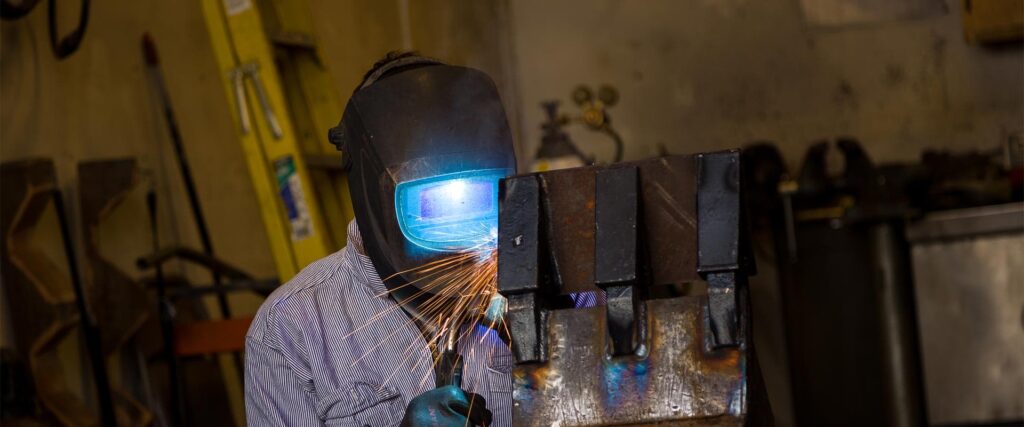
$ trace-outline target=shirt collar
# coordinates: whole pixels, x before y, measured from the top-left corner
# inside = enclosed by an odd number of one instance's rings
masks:
[[[352,220],[348,225],[347,230],[347,245],[343,251],[345,257],[354,270],[357,277],[361,279],[362,284],[370,289],[374,295],[382,298],[386,298],[388,293],[387,289],[374,266],[372,261],[366,254],[360,232],[356,221]]]

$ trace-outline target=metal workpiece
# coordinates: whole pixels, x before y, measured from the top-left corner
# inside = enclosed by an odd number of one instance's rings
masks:
[[[716,346],[738,345],[736,332],[738,321],[736,314],[736,274],[740,267],[740,168],[738,150],[698,155],[697,209],[698,213],[698,270],[708,283],[708,297],[713,341]]]
[[[671,156],[605,166],[592,166],[526,175],[505,179],[499,199],[498,290],[509,300],[505,319],[517,365],[513,371],[514,425],[744,425],[747,415],[770,424],[770,409],[760,405],[764,385],[758,381],[749,333],[749,305],[745,303],[746,266],[742,254],[738,150],[694,156]],[[666,285],[685,285],[703,280],[708,283],[708,294],[652,299]],[[598,307],[576,308],[566,304],[566,295],[598,291]]]
[[[642,207],[640,214],[640,243],[646,257],[647,281],[652,285],[659,285],[695,282],[701,279],[697,272],[697,212],[696,208],[697,162],[695,156],[677,155],[636,162],[640,180],[640,199]]]
[[[503,294],[535,291],[539,288],[541,263],[540,254],[540,229],[541,225],[540,198],[540,188],[536,177],[531,175],[503,179],[499,190],[502,201],[499,212],[498,239],[498,288]]]
[[[517,362],[534,362],[544,360],[543,349],[541,342],[541,309],[538,305],[542,269],[540,232],[541,222],[540,197],[540,185],[534,175],[503,179],[500,189],[502,202],[499,213],[498,250],[498,289],[508,300],[505,318],[510,334],[515,338],[512,343],[512,350]]]
[[[605,288],[606,300],[606,321],[608,334],[611,340],[611,354],[617,356],[634,354],[641,340],[637,333],[637,323],[643,321],[640,310],[636,310],[638,302],[633,290],[633,286],[609,286]]]
[[[520,364],[513,369],[514,393],[513,425],[522,426],[553,425],[572,426],[619,425],[744,425],[748,407],[747,356],[739,347],[712,349],[706,333],[708,315],[704,299],[696,296],[648,301],[650,313],[646,318],[650,333],[648,356],[607,357],[607,338],[605,334],[583,332],[605,329],[605,311],[602,307],[552,311],[547,330],[550,344],[549,362],[541,364]]]
[[[594,282],[595,256],[595,174],[599,168],[595,167],[583,167],[536,174],[542,188],[541,205],[544,217],[542,223],[550,264],[550,282],[558,288],[558,292],[564,295],[575,293],[599,291]]]
[[[739,320],[737,314],[737,295],[736,276],[734,272],[707,273],[707,294],[712,342],[716,347],[739,345],[737,333],[739,326]]]
[[[697,157],[698,169],[697,199],[698,225],[698,270],[701,274],[723,271],[736,271],[739,267],[739,240],[740,196],[739,192],[740,178],[739,151],[702,154]]]
[[[517,363],[544,362],[547,358],[547,351],[544,330],[546,323],[548,311],[538,306],[539,300],[537,293],[524,293],[520,294],[507,295],[508,307],[505,316],[505,321],[512,339],[511,349]]]
[[[638,259],[638,211],[639,207],[637,170],[634,166],[601,170],[596,173],[595,186],[595,258],[594,273],[596,286],[604,288],[615,285],[633,285],[638,279],[637,263]]]
[[[595,180],[595,254],[594,277],[596,285],[605,291],[607,322],[613,356],[632,354],[637,348],[638,343],[644,341],[637,334],[637,302],[633,290],[634,285],[638,284],[637,253],[638,192],[637,171],[635,166],[597,170]]]
[[[539,185],[540,223],[541,255],[545,256],[546,280],[556,287],[550,291],[563,295],[600,290],[595,281],[596,197],[596,181],[599,171],[633,167],[638,175],[637,216],[638,255],[645,259],[640,262],[647,271],[647,281],[653,285],[677,284],[702,280],[697,271],[697,162],[695,156],[676,155],[606,166],[591,166],[525,175],[505,180],[536,179]],[[526,215],[522,210],[502,206],[517,216]],[[499,286],[502,290],[501,263],[506,262],[499,257]],[[499,227],[499,254],[505,236]],[[511,206],[514,202],[502,196],[502,204]],[[499,215],[499,223],[510,220]]]

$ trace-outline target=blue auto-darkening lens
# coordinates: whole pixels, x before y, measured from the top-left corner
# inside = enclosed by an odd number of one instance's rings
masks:
[[[510,173],[504,169],[487,169],[443,175],[400,183],[396,188],[396,206],[400,228],[406,238],[412,243],[431,250],[452,251],[484,246],[492,244],[497,231],[498,181]]]

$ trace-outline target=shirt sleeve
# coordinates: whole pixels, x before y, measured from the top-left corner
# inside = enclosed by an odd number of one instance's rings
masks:
[[[246,343],[245,366],[245,400],[247,425],[251,427],[258,426],[324,426],[316,411],[316,404],[300,382],[287,360],[280,351],[247,336]]]

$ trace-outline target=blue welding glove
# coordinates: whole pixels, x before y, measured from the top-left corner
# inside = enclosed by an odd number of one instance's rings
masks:
[[[409,403],[401,427],[444,427],[487,426],[491,423],[492,413],[487,409],[484,398],[476,394],[468,393],[453,385],[449,385],[428,391],[416,397]]]

